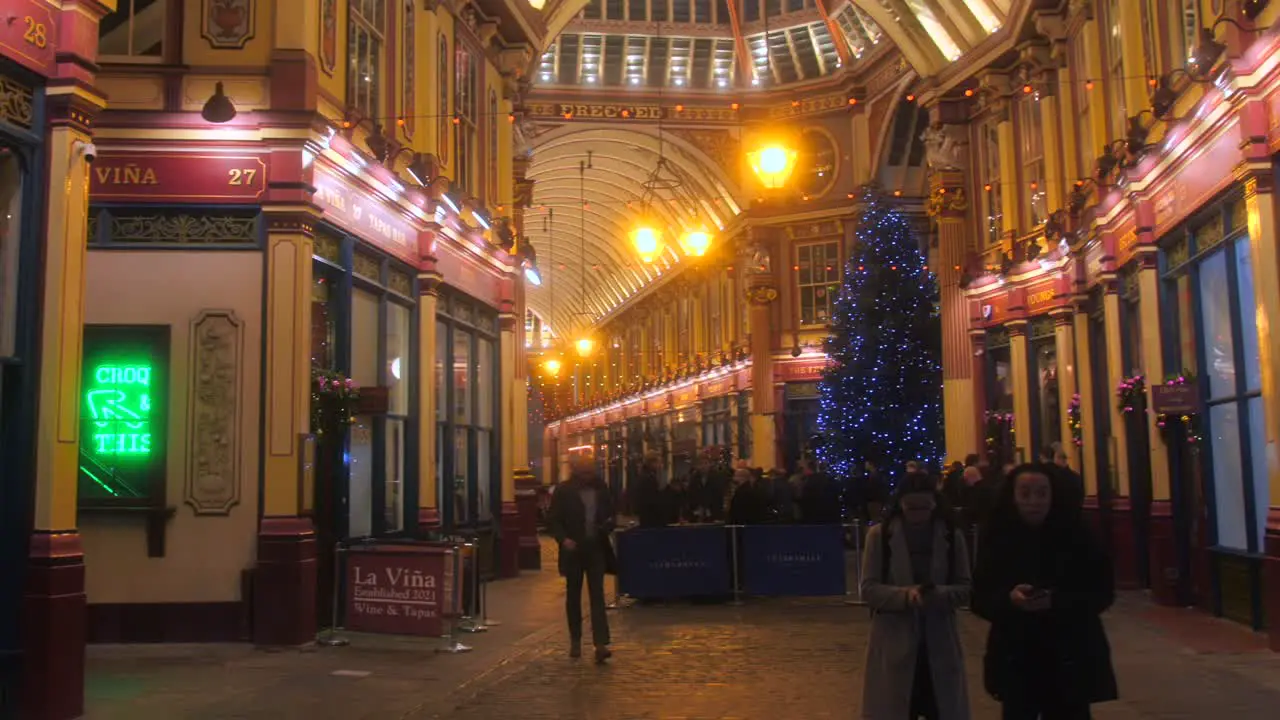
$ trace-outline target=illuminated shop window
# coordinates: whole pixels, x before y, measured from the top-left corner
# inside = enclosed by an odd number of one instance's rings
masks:
[[[347,84],[348,103],[367,118],[377,118],[384,114],[380,104],[380,85],[385,39],[386,3],[382,0],[350,0],[348,40],[349,46]]]

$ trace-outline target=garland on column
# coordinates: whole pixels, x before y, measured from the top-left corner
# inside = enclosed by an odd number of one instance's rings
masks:
[[[1083,441],[1081,399],[1080,393],[1074,393],[1068,406],[1068,422],[1073,442],[1076,447],[1083,447]]]
[[[1122,380],[1117,387],[1116,391],[1119,409],[1125,414],[1141,411],[1146,411],[1145,382],[1144,376],[1136,375]]]
[[[334,371],[313,365],[311,372],[312,377],[310,410],[312,431],[319,436],[329,430],[341,432],[352,422],[353,416],[360,393],[359,388],[354,380]]]
[[[1198,445],[1203,439],[1200,430],[1200,413],[1186,413],[1176,417],[1166,413],[1158,413],[1156,417],[1157,426],[1166,434],[1166,443],[1177,436],[1172,431],[1178,426],[1174,423],[1181,422],[1185,429],[1185,440],[1189,445]],[[1168,376],[1165,381],[1165,385],[1174,386],[1193,384],[1196,376],[1190,371],[1184,370],[1181,374]]]

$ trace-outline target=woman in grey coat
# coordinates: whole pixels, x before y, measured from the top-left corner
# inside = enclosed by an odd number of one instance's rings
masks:
[[[964,534],[952,527],[948,511],[931,477],[924,473],[909,473],[904,477],[885,521],[869,530],[863,560],[862,593],[872,612],[864,680],[862,720],[970,720],[970,709],[956,610],[967,602],[970,592],[970,570]]]

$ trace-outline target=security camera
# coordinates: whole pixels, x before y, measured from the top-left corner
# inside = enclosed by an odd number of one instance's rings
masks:
[[[95,144],[91,142],[83,142],[78,145],[77,151],[80,156],[82,156],[87,163],[92,163],[96,160],[97,154],[97,150]]]

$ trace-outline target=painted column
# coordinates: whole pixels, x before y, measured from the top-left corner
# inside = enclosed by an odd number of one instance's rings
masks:
[[[1089,335],[1089,317],[1082,298],[1077,298],[1072,315],[1075,345],[1077,391],[1080,396],[1080,408],[1082,444],[1079,449],[1079,469],[1084,479],[1086,510],[1097,511],[1099,486],[1097,454],[1106,451],[1101,447],[1095,423],[1094,392],[1094,382],[1099,380],[1093,376],[1092,364],[1089,360],[1092,356],[1092,344],[1099,340]]]
[[[942,321],[943,397],[945,444],[945,458],[958,459],[979,451],[978,438],[972,431],[970,411],[974,401],[974,358],[968,333],[968,302],[960,285],[968,247],[966,228],[966,213],[969,207],[964,188],[963,172],[955,170],[936,170],[930,174],[931,195],[929,210],[936,220],[938,232],[938,281]]]
[[[969,330],[968,339],[969,357],[982,359],[974,361],[974,370],[971,380],[973,389],[970,399],[971,409],[969,413],[973,428],[970,433],[980,458],[980,462],[984,464],[988,461],[990,449],[986,439],[987,392],[986,387],[985,356],[986,333],[984,329],[978,328]]]
[[[419,531],[439,528],[440,522],[437,433],[437,342],[437,313],[442,275],[434,269],[434,258],[428,255],[424,264],[427,269],[418,274],[418,377],[417,381],[418,399],[418,506],[417,519]]]
[[[517,355],[512,382],[512,435],[515,496],[519,524],[518,543],[518,569],[541,569],[541,553],[537,530],[539,483],[531,471],[529,453],[530,425],[528,395],[529,391],[528,360],[525,348],[524,325],[517,321],[515,346]],[[517,282],[515,287],[517,319],[524,316],[526,286],[521,282]]]
[[[501,508],[498,543],[498,570],[501,577],[512,577],[519,573],[519,551],[520,523],[515,488],[517,424],[523,424],[526,418],[516,416],[515,392],[517,377],[517,317],[514,311],[515,304],[512,298],[501,300],[499,316],[500,333],[499,344],[499,371],[500,425],[499,440],[500,446]],[[508,286],[514,281],[504,277],[503,284]]]
[[[1070,407],[1074,399],[1078,394],[1074,329],[1072,324],[1074,313],[1068,308],[1050,313],[1054,322],[1055,344],[1056,353],[1061,435],[1058,439],[1067,457],[1070,466],[1077,469],[1081,468],[1079,448],[1075,442],[1070,423]]]
[[[1039,99],[1038,103],[1041,116],[1042,140],[1044,167],[1044,207],[1046,212],[1052,212],[1067,205],[1066,190],[1062,182],[1066,175],[1059,122],[1060,106],[1059,88],[1070,91],[1070,84],[1059,86],[1059,71],[1051,70],[1045,72],[1038,88]]]
[[[1028,323],[1025,319],[1011,320],[1006,325],[1010,342],[1011,372],[1011,382],[1013,387],[1014,419],[1013,429],[1017,462],[1026,462],[1032,460],[1037,451],[1026,444],[1032,439],[1031,426],[1030,381],[1029,354],[1027,333]]]
[[[103,108],[106,100],[86,85],[48,85],[46,103],[50,126],[45,141],[49,174],[43,256],[40,309],[37,425],[35,431],[35,504],[22,609],[23,682],[22,717],[37,720],[65,720],[83,714],[86,629],[85,560],[77,527],[80,383],[83,333],[89,167],[85,157],[92,120]],[[96,17],[91,11],[77,28],[72,20],[76,13],[61,13],[60,35],[72,41],[74,29],[95,33]]]
[[[1254,276],[1255,306],[1266,434],[1267,477],[1264,481],[1269,483],[1269,502],[1263,546],[1264,558],[1264,615],[1272,619],[1268,624],[1269,645],[1273,651],[1280,651],[1280,610],[1280,455],[1280,338],[1280,253],[1277,249],[1277,229],[1273,171],[1270,167],[1265,167],[1246,179],[1245,194]],[[1260,166],[1267,154],[1264,134],[1261,148],[1250,147],[1250,153],[1257,151]],[[1261,477],[1254,482],[1264,482]]]
[[[1149,581],[1153,600],[1160,604],[1171,606],[1178,604],[1178,579],[1179,563],[1176,545],[1171,488],[1169,455],[1164,435],[1157,423],[1157,416],[1149,401],[1146,415],[1152,484],[1148,536]],[[1165,374],[1162,337],[1162,316],[1160,304],[1158,257],[1154,234],[1154,207],[1150,201],[1141,201],[1136,206],[1139,273],[1139,306],[1142,341],[1143,372],[1149,389],[1164,382]]]
[[[258,645],[298,645],[313,641],[316,629],[317,548],[314,524],[301,508],[299,438],[310,430],[310,364],[311,332],[310,313],[315,207],[307,201],[286,203],[282,197],[279,205],[265,205],[263,209],[267,224],[263,393],[264,397],[262,504],[254,582],[253,636]],[[302,153],[278,153],[273,159],[273,185],[304,176]],[[292,195],[291,187],[281,194]]]
[[[1114,391],[1126,374],[1124,367],[1120,321],[1120,306],[1119,283],[1113,272],[1105,278],[1104,311],[1108,373],[1106,393],[1112,436],[1108,462],[1113,483],[1110,509],[1112,545],[1117,583],[1132,588],[1137,577],[1136,540],[1131,506],[1127,431],[1124,415],[1114,397]]]
[[[777,299],[778,294],[770,279],[755,278],[756,283],[747,289],[747,299],[750,304],[749,313],[752,365],[752,404],[750,420],[752,435],[752,456],[749,461],[753,466],[769,468],[778,467],[777,436],[775,424],[776,404],[773,367],[771,314],[773,301]]]

